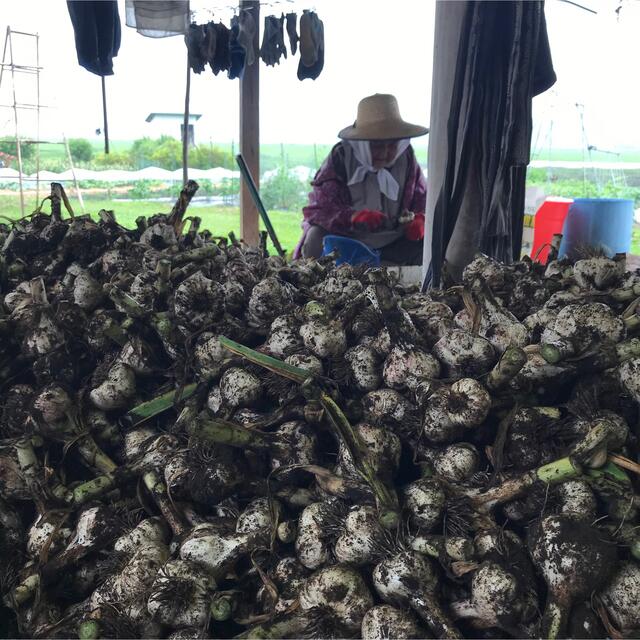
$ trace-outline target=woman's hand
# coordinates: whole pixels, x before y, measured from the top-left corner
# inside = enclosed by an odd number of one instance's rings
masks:
[[[374,231],[379,228],[386,217],[382,212],[373,210],[361,210],[353,214],[351,221],[353,226],[366,225],[370,231]]]
[[[422,213],[417,213],[410,222],[407,223],[404,228],[405,237],[411,241],[418,241],[423,240],[424,236],[425,220],[425,215]]]

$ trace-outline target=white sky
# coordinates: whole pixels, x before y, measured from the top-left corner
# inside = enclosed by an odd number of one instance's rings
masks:
[[[316,81],[297,81],[298,55],[273,68],[261,63],[261,142],[332,143],[338,130],[354,121],[358,99],[374,92],[392,92],[398,97],[404,119],[422,124],[428,124],[435,6],[434,0],[319,0],[309,3],[298,0],[262,6],[262,15],[313,7],[324,21],[326,46],[324,71]],[[546,10],[555,68],[559,79],[554,89],[534,101],[534,141],[538,147],[582,147],[582,137],[576,102],[583,104],[588,142],[604,149],[640,148],[640,131],[637,125],[640,85],[637,81],[637,65],[640,58],[640,1],[623,0],[619,21],[614,10],[621,0],[577,0],[599,11],[597,16],[556,0],[548,0]],[[7,26],[41,34],[41,101],[56,108],[43,111],[41,137],[51,139],[62,136],[95,138],[95,129],[102,126],[100,79],[78,66],[70,20],[64,0],[0,0],[0,38]],[[184,97],[186,50],[182,37],[147,39],[124,25],[124,1],[118,1],[123,28],[122,46],[114,64],[115,75],[107,78],[110,138],[131,139],[145,135],[145,118],[150,111],[182,112]],[[192,75],[191,111],[204,114],[198,125],[198,138],[219,141],[237,140],[238,104],[238,83],[221,74],[216,77],[207,69],[202,75]],[[228,23],[231,0],[198,0],[197,6],[215,7],[214,16]],[[0,136],[13,134],[12,112],[0,109]],[[27,77],[21,77],[18,87],[20,100],[32,102],[35,97]],[[32,63],[31,50],[16,40],[14,54],[18,63]],[[0,103],[12,101],[6,73],[0,88]],[[28,115],[22,114],[23,129],[33,129]]]

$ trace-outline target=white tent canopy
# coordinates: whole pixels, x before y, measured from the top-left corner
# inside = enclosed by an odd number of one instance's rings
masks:
[[[104,182],[135,182],[140,180],[177,181],[182,181],[182,169],[171,171],[157,167],[147,167],[140,170],[134,171],[111,169],[100,171],[79,168],[75,170],[75,178],[79,181],[93,180]],[[233,171],[219,167],[209,169],[189,169],[189,175],[196,180],[209,180],[216,184],[220,184],[223,180],[232,178],[239,179],[240,175],[239,171]],[[73,181],[74,177],[72,170],[67,170],[61,173],[57,173],[49,171],[40,171],[39,178],[41,182],[48,182],[55,181],[64,183]],[[19,178],[19,172],[11,168],[0,168],[0,182],[17,182]],[[29,182],[35,182],[38,176],[34,173],[30,175],[23,175],[23,180]]]

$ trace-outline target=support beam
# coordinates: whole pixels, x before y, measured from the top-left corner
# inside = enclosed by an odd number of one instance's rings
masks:
[[[253,64],[245,67],[240,83],[240,151],[246,163],[255,183],[259,187],[259,151],[260,147],[259,136],[259,60],[260,4],[258,0],[240,0],[240,9],[251,10],[256,26],[254,41],[255,60]],[[259,245],[259,213],[253,201],[249,189],[242,180],[240,196],[241,238],[250,245]]]

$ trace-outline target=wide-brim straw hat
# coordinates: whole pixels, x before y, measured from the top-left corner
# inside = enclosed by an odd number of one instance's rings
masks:
[[[426,127],[406,122],[402,119],[395,96],[388,94],[374,94],[363,99],[358,103],[357,118],[353,125],[342,129],[338,134],[339,138],[347,140],[393,140],[417,137],[427,134],[430,130]]]

